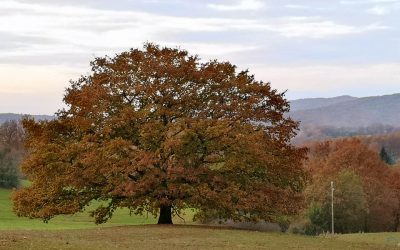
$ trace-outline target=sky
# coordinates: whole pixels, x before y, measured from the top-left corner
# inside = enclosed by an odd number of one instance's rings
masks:
[[[27,0],[0,0],[0,113],[52,114],[63,107],[62,99],[69,81],[90,73],[89,63],[96,57],[107,55],[111,56],[129,49],[140,47],[146,42],[153,42],[162,46],[179,47],[199,56],[204,60],[216,59],[233,63],[240,69],[247,69],[259,80],[270,82],[273,88],[286,92],[286,98],[291,99],[318,97],[331,97],[340,95],[369,96],[400,93],[400,0],[219,0],[215,1],[173,0]]]

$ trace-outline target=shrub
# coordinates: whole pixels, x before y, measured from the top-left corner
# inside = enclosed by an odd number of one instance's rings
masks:
[[[288,217],[286,216],[279,216],[277,220],[277,224],[278,224],[281,230],[281,232],[286,232],[288,229],[290,225],[290,221]]]

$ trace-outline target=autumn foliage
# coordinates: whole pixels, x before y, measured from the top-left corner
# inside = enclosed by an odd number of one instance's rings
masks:
[[[321,210],[313,215],[318,214],[323,217],[320,221],[319,226],[325,231],[330,231],[330,180],[335,182],[335,193],[336,197],[335,202],[336,211],[335,218],[337,222],[337,232],[343,233],[365,231],[365,232],[378,231],[397,231],[399,228],[400,198],[400,181],[399,168],[393,168],[386,164],[380,157],[378,152],[370,147],[359,139],[353,138],[314,143],[309,145],[310,149],[309,158],[306,164],[308,170],[312,177],[312,184],[308,186],[305,193],[311,208],[315,210],[315,204],[319,204]]]
[[[117,208],[126,207],[135,213],[149,212],[155,215],[160,214],[159,223],[172,223],[171,214],[180,214],[184,208],[196,208],[200,213],[223,219],[246,220],[272,220],[278,215],[289,215],[298,212],[301,193],[306,177],[301,164],[306,152],[289,144],[299,125],[283,115],[289,110],[289,105],[282,94],[271,88],[270,84],[257,81],[246,71],[237,72],[232,63],[216,61],[201,62],[199,58],[179,49],[161,48],[152,44],[146,44],[143,50],[133,49],[115,56],[94,59],[91,73],[71,83],[64,98],[67,108],[60,111],[56,120],[37,122],[28,119],[23,122],[27,135],[26,146],[29,153],[22,165],[22,170],[32,183],[30,187],[18,190],[13,194],[14,210],[18,215],[48,220],[57,215],[80,212],[95,199],[103,204],[91,213],[99,224],[105,222]]]

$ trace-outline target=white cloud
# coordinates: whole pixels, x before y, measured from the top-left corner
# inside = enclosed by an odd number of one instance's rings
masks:
[[[166,45],[175,46],[179,46],[189,51],[189,52],[201,55],[204,55],[208,57],[212,57],[224,55],[241,52],[252,51],[256,50],[257,48],[258,47],[254,46],[224,43],[220,44],[216,43],[216,44],[193,43],[182,43],[178,44],[172,43],[163,43]]]
[[[88,62],[96,56],[111,55],[132,47],[141,46],[144,41],[152,41],[169,46],[179,46],[206,59],[216,57],[240,65],[245,51],[249,55],[242,61],[259,60],[266,60],[270,56],[276,58],[276,54],[296,43],[304,43],[311,48],[319,43],[310,39],[328,39],[323,42],[329,43],[331,38],[354,35],[388,29],[388,26],[378,23],[354,24],[341,22],[334,18],[301,16],[297,17],[283,16],[281,12],[274,15],[244,15],[240,18],[232,18],[232,13],[207,13],[207,17],[159,14],[140,10],[126,10],[122,11],[101,9],[76,5],[53,5],[52,0],[39,4],[35,1],[0,0],[0,30],[0,64],[0,76],[0,112],[12,112],[52,113],[60,107],[62,94],[70,79],[74,79],[88,71]],[[398,66],[391,69],[387,64],[379,73],[378,66],[326,65],[292,66],[255,65],[248,68],[265,81],[272,80],[274,86],[285,89],[312,91],[314,89],[335,88],[335,83],[342,83],[350,82],[355,86],[360,83],[388,82],[392,87],[399,83]],[[265,7],[264,1],[238,1],[224,10],[256,10]],[[321,52],[320,61],[331,59]],[[278,48],[272,47],[266,52],[265,48],[279,43]],[[18,101],[25,105],[16,104],[14,110],[10,105]],[[300,8],[300,4],[289,6],[289,8]],[[298,52],[302,56],[310,50]],[[293,55],[293,61],[298,60],[298,55]],[[258,55],[256,51],[263,51],[264,55]],[[29,99],[29,95],[38,97]],[[24,97],[17,98],[18,93]],[[42,66],[36,65],[38,60]],[[271,38],[271,42],[265,38]]]
[[[11,0],[5,0],[0,6],[0,10],[9,14],[0,16],[0,23],[8,23],[13,25],[0,25],[0,32],[28,37],[33,36],[55,41],[53,44],[36,44],[9,52],[0,53],[0,56],[40,54],[46,54],[58,51],[77,53],[91,53],[120,50],[139,45],[146,41],[153,41],[157,42],[164,41],[166,36],[173,41],[176,35],[197,32],[251,31],[258,32],[269,32],[276,33],[288,38],[321,38],[352,34],[383,29],[388,27],[376,24],[364,26],[355,26],[337,23],[323,18],[295,17],[252,19],[215,18],[196,18],[159,15],[141,11],[121,11],[103,10],[84,7],[61,7],[42,4],[21,3]],[[260,7],[261,2],[253,1],[246,1],[248,8]],[[221,45],[221,51],[228,51],[225,43]],[[241,46],[233,44],[235,49]],[[246,2],[242,1],[240,6]]]
[[[367,12],[368,13],[375,15],[376,15],[380,16],[385,15],[389,13],[389,8],[384,6],[375,6],[373,7],[368,9]]]
[[[400,9],[400,0],[343,0],[339,2],[344,5],[362,5],[366,7],[366,13],[374,15],[381,16],[389,14],[391,12],[395,12],[392,10],[396,10]]]
[[[310,9],[310,7],[308,6],[302,5],[292,4],[288,4],[283,6],[286,8],[291,9]]]
[[[234,4],[208,4],[208,7],[219,11],[243,11],[248,10],[253,11],[257,11],[265,7],[265,5],[263,1],[255,0],[240,0],[238,3]]]
[[[312,38],[316,39],[321,38],[327,38],[335,36],[339,36],[362,33],[366,32],[373,31],[388,29],[389,27],[383,25],[377,24],[372,24],[365,26],[360,27],[341,24],[336,23],[332,21],[327,21],[320,18],[283,18],[274,25],[269,25],[267,29],[271,31],[277,32],[283,36],[290,38]]]

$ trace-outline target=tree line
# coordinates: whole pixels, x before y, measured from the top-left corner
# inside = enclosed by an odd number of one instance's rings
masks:
[[[316,234],[330,231],[331,224],[331,181],[335,182],[334,200],[335,214],[335,231],[340,233],[363,232],[395,231],[399,230],[400,200],[400,166],[390,166],[382,157],[382,153],[372,149],[368,144],[357,138],[347,138],[330,141],[312,143],[308,145],[310,150],[305,166],[311,176],[311,181],[304,192],[306,207],[302,215],[303,221],[299,229],[308,234]]]

